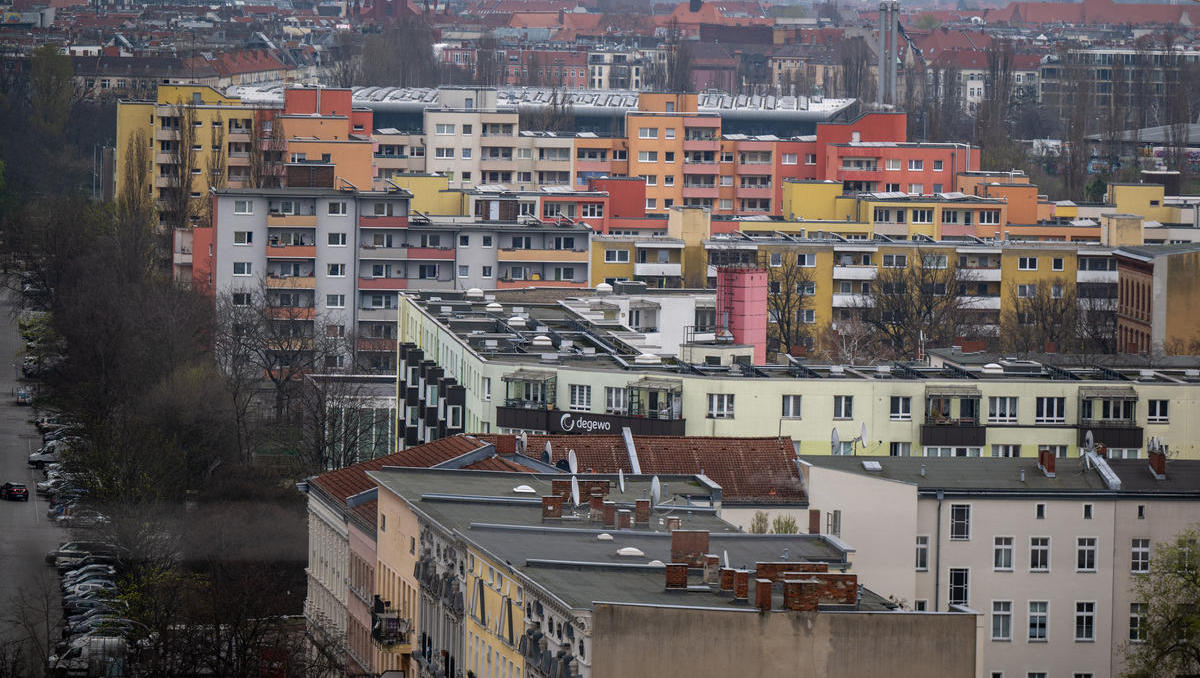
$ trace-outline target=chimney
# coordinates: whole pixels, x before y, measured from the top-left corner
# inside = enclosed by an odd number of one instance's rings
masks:
[[[682,520],[678,517],[666,517],[666,523],[667,529],[673,531],[681,529],[682,525]]]
[[[689,5],[689,11],[693,13],[699,12],[702,8],[703,0],[690,0]]]
[[[671,561],[677,563],[685,563],[692,567],[703,567],[705,556],[709,549],[709,532],[697,530],[674,530],[671,534],[672,538],[671,549]]]
[[[496,435],[495,446],[497,454],[503,455],[507,455],[515,454],[516,450],[516,435]]]
[[[789,579],[784,581],[784,609],[794,611],[816,611],[818,598],[814,595],[815,591],[815,581],[809,584],[810,580]]]
[[[1055,470],[1055,466],[1056,460],[1054,452],[1048,449],[1043,448],[1039,449],[1038,460],[1038,467],[1048,479],[1056,477]]]
[[[650,499],[638,499],[635,503],[634,523],[638,525],[644,525],[648,526],[650,521]]]
[[[734,597],[735,601],[744,602],[748,602],[749,596],[749,584],[750,574],[748,570],[736,570],[734,576]]]
[[[617,529],[631,529],[631,524],[632,514],[630,510],[626,509],[621,509],[617,511]]]
[[[719,573],[720,591],[733,591],[734,587],[735,570],[731,568],[720,568]]]
[[[609,501],[604,501],[602,510],[603,514],[603,522],[605,526],[612,527],[616,525],[616,509],[615,502]]]
[[[666,570],[666,590],[686,590],[688,577],[688,566],[684,563],[670,563],[665,566]]]
[[[589,520],[595,522],[603,521],[604,516],[604,495],[598,489],[593,489],[589,501]]]
[[[1151,472],[1156,480],[1166,480],[1166,475],[1165,470],[1166,458],[1165,453],[1158,449],[1150,450],[1148,457],[1149,467]]]
[[[706,585],[715,585],[719,583],[719,573],[720,569],[719,562],[719,558],[714,554],[706,554],[704,557],[704,580]]]
[[[808,513],[808,534],[820,534],[821,516],[821,509],[810,509]]]
[[[755,579],[755,606],[762,612],[770,612],[772,605],[772,593],[773,585],[771,581],[767,579]]]
[[[563,498],[560,496],[542,496],[542,520],[553,519],[562,519],[562,510]]]

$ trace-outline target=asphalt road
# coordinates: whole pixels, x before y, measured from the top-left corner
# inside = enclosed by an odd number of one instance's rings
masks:
[[[27,463],[27,454],[41,446],[41,438],[32,422],[33,410],[28,406],[17,406],[15,396],[24,346],[6,293],[0,300],[0,482],[25,482],[31,496],[28,502],[0,501],[0,640],[6,641],[21,638],[21,631],[12,618],[21,596],[28,602],[39,601],[39,607],[44,607],[45,596],[38,593],[50,586],[57,590],[58,581],[53,568],[44,563],[44,554],[70,537],[68,531],[51,523],[46,517],[47,501],[36,494],[36,483],[43,479],[42,472],[30,468]]]

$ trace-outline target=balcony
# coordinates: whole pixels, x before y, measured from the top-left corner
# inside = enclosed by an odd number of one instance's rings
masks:
[[[266,255],[268,258],[291,259],[299,258],[302,259],[311,259],[315,258],[315,246],[307,245],[269,245],[266,249]]]
[[[832,295],[832,307],[837,308],[865,308],[874,306],[874,299],[869,295],[864,294],[842,293],[836,293]]]
[[[411,621],[395,611],[387,611],[377,597],[372,612],[371,637],[374,644],[382,650],[394,653],[411,653],[412,649],[410,633],[411,627]]]
[[[362,251],[359,258],[366,260],[404,260],[408,258],[408,247],[392,247],[378,246],[367,243],[361,245]]]
[[[1001,282],[1001,268],[969,267],[959,267],[956,272],[957,279],[965,281],[986,282]]]
[[[766,198],[768,199],[772,197],[772,188],[767,184],[766,186],[739,186],[736,191],[737,198]]]
[[[169,128],[165,129],[161,128],[156,128],[154,136],[155,140],[178,140],[180,135],[178,129]]]
[[[589,254],[588,250],[550,249],[500,249],[497,254],[497,261],[502,262],[561,262],[584,263],[588,261]]]
[[[691,186],[685,185],[682,189],[682,198],[718,198],[718,187],[715,185],[697,186]]]
[[[174,154],[169,152],[157,152],[154,157],[154,164],[160,164],[171,165],[178,164],[178,160]]]
[[[935,417],[927,417],[921,429],[921,446],[957,445],[982,447],[986,441],[986,428],[975,418],[954,419]]]
[[[396,339],[392,338],[359,338],[356,343],[358,351],[383,352],[395,352],[397,344]]]
[[[683,171],[685,175],[689,174],[700,175],[716,175],[720,173],[720,166],[716,161],[706,162],[695,162],[689,161],[685,158],[683,165]]]
[[[497,279],[497,289],[515,289],[537,287],[553,287],[576,288],[582,288],[587,286],[587,281],[567,281],[545,280],[516,280],[505,278]]]
[[[988,296],[966,295],[960,298],[959,306],[964,309],[977,310],[1001,310],[1001,300],[1000,296]]]
[[[1117,271],[1101,271],[1079,270],[1076,275],[1077,283],[1110,283],[1114,284],[1118,282],[1118,275]]]
[[[269,213],[267,216],[266,222],[268,227],[283,227],[316,228],[317,218],[315,214],[300,215],[296,214]]]
[[[452,261],[455,257],[455,248],[427,247],[407,247],[407,259],[420,260],[439,260]]]
[[[406,154],[382,153],[375,152],[372,156],[378,160],[406,160],[410,157]]]
[[[251,139],[251,131],[247,128],[235,128],[231,127],[228,131],[227,136],[229,142],[239,142],[248,143]]]
[[[360,216],[358,225],[362,228],[409,228],[409,218],[406,214],[405,216]]]
[[[685,139],[683,142],[683,149],[685,152],[692,151],[711,151],[715,153],[720,151],[720,139],[716,138],[712,139]]]
[[[862,280],[867,281],[876,279],[877,275],[877,270],[874,266],[870,265],[861,266],[857,265],[835,265],[833,268],[833,278],[843,280]]]
[[[359,321],[373,321],[396,322],[398,317],[398,311],[396,307],[363,307],[358,310],[357,316]]]
[[[1086,434],[1090,431],[1096,444],[1102,444],[1109,448],[1140,448],[1144,446],[1144,436],[1143,429],[1137,425],[1134,419],[1080,419],[1078,429],[1078,443],[1081,447],[1086,445]]]
[[[265,281],[266,287],[272,289],[315,289],[316,278],[313,276],[288,276],[282,277],[269,275]]]
[[[315,318],[315,308],[311,307],[300,307],[292,306],[290,307],[271,307],[267,309],[267,316],[274,320],[297,320],[310,321]]]
[[[193,262],[193,253],[191,249],[176,249],[173,253],[173,263],[176,265],[191,265]]]
[[[607,160],[584,160],[580,159],[576,161],[575,167],[576,173],[589,172],[600,172],[607,173],[611,172],[612,166],[611,162]]]
[[[389,290],[394,291],[407,289],[407,279],[396,277],[392,278],[386,277],[360,277],[358,280],[358,286],[360,290]]]
[[[673,277],[681,276],[681,263],[635,263],[634,268],[634,276]]]

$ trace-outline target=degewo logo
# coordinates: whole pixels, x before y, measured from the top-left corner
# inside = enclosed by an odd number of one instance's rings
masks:
[[[579,417],[569,412],[563,414],[559,421],[559,426],[563,432],[572,432],[577,428],[581,431],[589,433],[600,431],[610,431],[612,427],[612,422],[590,418]]]

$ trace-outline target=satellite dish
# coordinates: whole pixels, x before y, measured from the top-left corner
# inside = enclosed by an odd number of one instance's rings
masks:
[[[1088,430],[1085,434],[1085,447],[1090,451],[1094,446],[1094,437],[1092,431]]]
[[[651,505],[653,506],[659,504],[661,497],[661,485],[657,476],[653,476],[651,482],[650,495],[651,493]]]
[[[574,449],[568,449],[568,465],[569,471],[573,474],[577,473],[578,469],[578,464],[576,455]]]
[[[730,568],[728,553],[727,549],[723,551],[724,565],[726,569]]]
[[[623,495],[625,491],[625,481],[623,473],[623,470],[619,468],[618,471],[618,482],[620,491]]]
[[[573,506],[580,506],[580,490],[578,481],[576,477],[572,475],[571,482],[571,491]]]
[[[550,441],[546,441],[544,446],[543,455],[543,459],[546,460],[552,459],[552,447]]]
[[[835,427],[832,432],[831,439],[831,450],[832,454],[838,454],[841,446],[841,439],[839,433]]]
[[[865,422],[863,422],[860,429],[860,441],[865,447],[867,440],[867,426]]]

